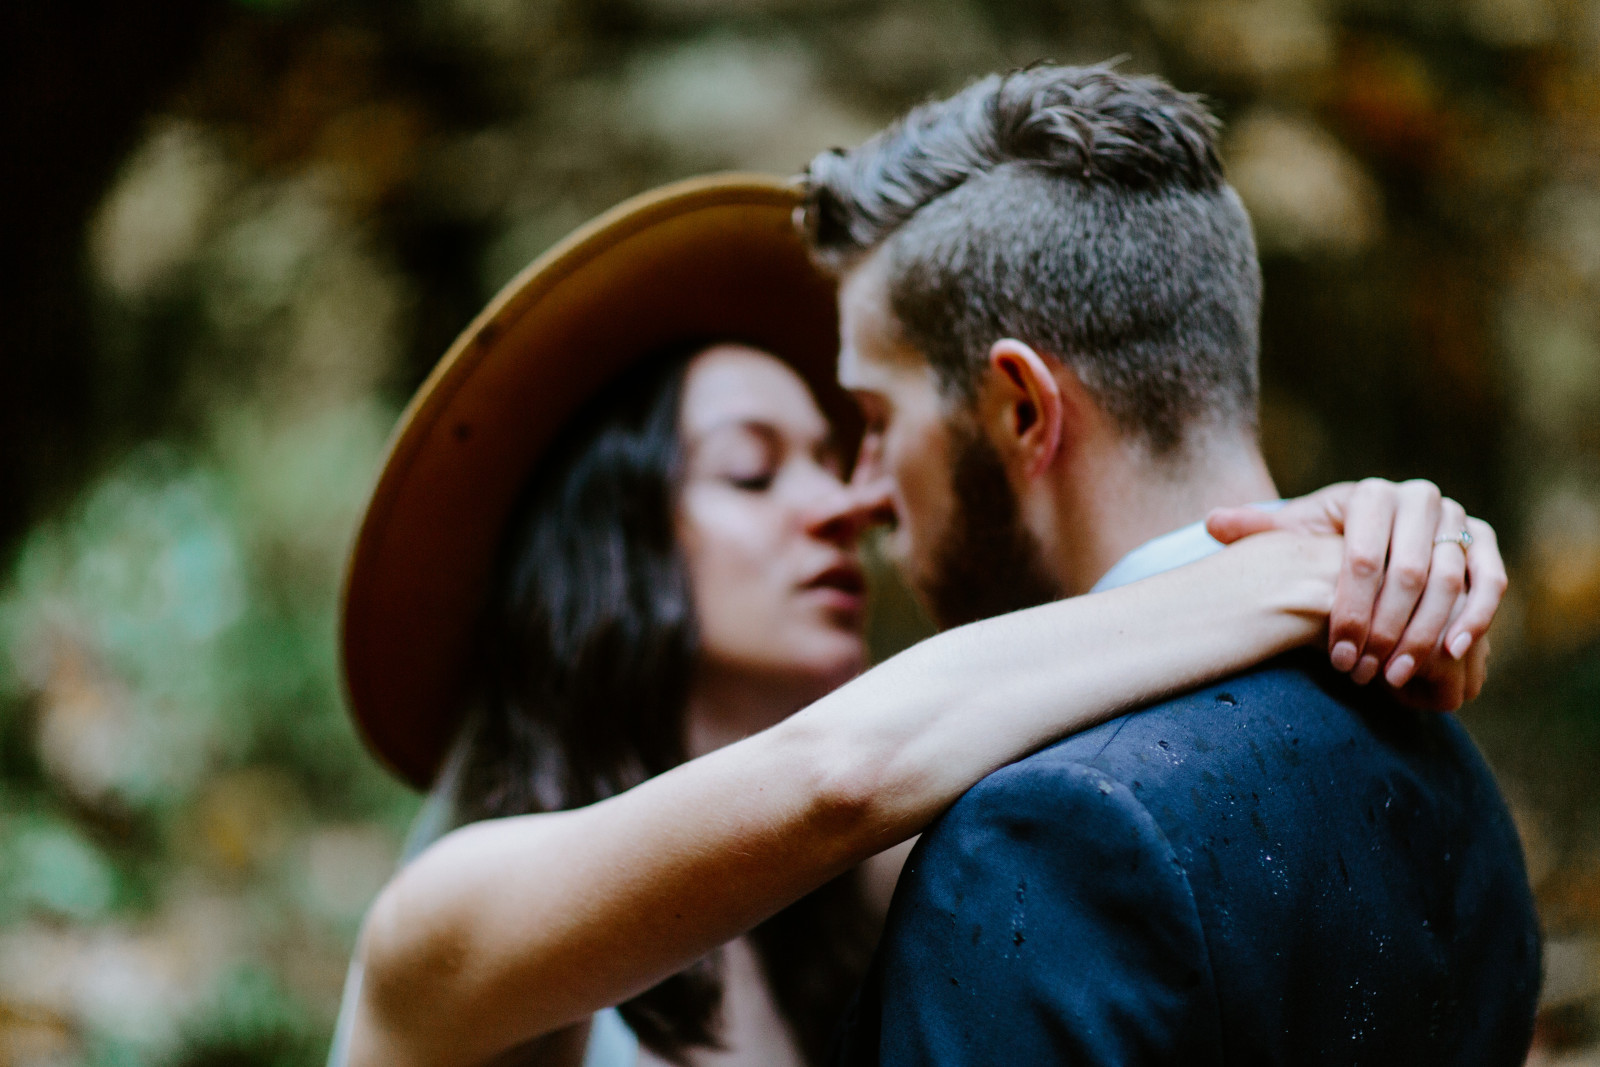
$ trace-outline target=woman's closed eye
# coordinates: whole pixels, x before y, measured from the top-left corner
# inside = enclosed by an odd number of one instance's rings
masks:
[[[716,427],[695,445],[694,451],[708,476],[735,489],[747,492],[766,492],[775,481],[783,456],[782,444],[768,428],[745,422],[736,422]]]
[[[733,473],[724,476],[725,481],[737,489],[748,492],[764,492],[771,488],[775,475],[770,469],[764,469],[760,471],[748,473]]]

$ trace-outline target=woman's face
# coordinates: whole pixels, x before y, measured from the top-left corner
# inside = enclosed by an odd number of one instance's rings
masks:
[[[707,666],[780,681],[832,688],[863,668],[866,586],[857,546],[867,517],[844,482],[830,427],[801,378],[779,359],[742,345],[725,344],[706,349],[691,359],[685,379],[680,412],[685,468],[678,509],[678,535],[687,563],[699,629],[701,655]]]

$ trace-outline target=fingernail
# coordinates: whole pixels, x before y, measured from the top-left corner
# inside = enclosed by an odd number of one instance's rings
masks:
[[[1448,650],[1453,659],[1460,660],[1470,648],[1472,643],[1472,635],[1467,632],[1459,633],[1450,643]]]
[[[1385,679],[1391,687],[1398,688],[1402,687],[1411,679],[1415,666],[1414,658],[1408,653],[1395,658],[1390,664],[1385,674]]]
[[[1350,676],[1357,685],[1366,685],[1377,675],[1380,664],[1376,656],[1368,655],[1362,657]]]
[[[1355,667],[1358,657],[1358,650],[1352,641],[1345,640],[1335,644],[1331,652],[1331,661],[1334,668],[1339,671],[1348,673]]]

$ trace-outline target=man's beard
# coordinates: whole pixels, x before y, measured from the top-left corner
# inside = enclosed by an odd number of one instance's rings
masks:
[[[1041,544],[1022,522],[1019,505],[998,453],[976,428],[960,424],[952,428],[952,483],[955,505],[951,519],[934,549],[932,569],[925,592],[936,623],[943,629],[1059,599],[1065,591],[1047,569]]]

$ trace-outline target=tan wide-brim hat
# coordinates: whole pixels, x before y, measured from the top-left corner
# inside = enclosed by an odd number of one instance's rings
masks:
[[[829,415],[849,430],[854,411],[832,378],[838,333],[833,282],[816,269],[791,218],[800,198],[795,186],[775,177],[731,174],[682,181],[633,198],[586,225],[540,257],[500,292],[446,353],[403,413],[356,538],[346,571],[342,620],[343,669],[352,713],[371,750],[401,778],[420,788],[432,781],[466,708],[474,653],[504,526],[521,489],[552,439],[579,407],[641,358],[677,341],[740,341],[779,355],[804,375]]]

